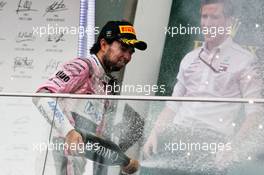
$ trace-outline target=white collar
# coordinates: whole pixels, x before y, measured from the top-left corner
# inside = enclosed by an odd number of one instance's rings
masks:
[[[108,84],[109,80],[110,82],[111,77],[108,75],[106,73],[101,63],[98,58],[95,54],[93,54],[91,55],[94,61],[98,67],[100,71],[102,79],[102,80]]]
[[[103,73],[105,73],[105,71],[101,63],[98,58],[95,54],[93,54],[91,55],[94,61],[100,70],[102,70]]]
[[[213,50],[220,49],[220,51],[225,49],[226,48],[230,47],[233,42],[233,41],[232,37],[229,37],[225,39],[223,43],[222,43],[218,46],[212,49]],[[202,46],[202,48],[208,52],[209,52],[207,48],[206,47],[206,43],[204,42]]]

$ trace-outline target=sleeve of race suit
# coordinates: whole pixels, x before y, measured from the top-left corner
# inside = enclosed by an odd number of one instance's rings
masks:
[[[70,61],[61,66],[62,67],[43,84],[38,88],[37,92],[38,92],[42,89],[48,90],[52,93],[75,93],[76,91],[82,84],[89,74],[90,68],[87,62],[82,60],[82,59],[77,58],[75,59]]]
[[[85,80],[89,74],[89,66],[86,62],[82,60],[77,58],[66,63],[61,66],[56,73],[49,78],[48,81],[43,84],[38,88],[37,92],[58,93],[74,93],[82,84]],[[71,114],[64,112],[67,110],[63,110],[64,106],[55,99],[51,98],[46,98],[40,97],[42,98],[33,98],[33,102],[41,113],[46,119],[50,124],[53,123],[53,125],[56,129],[62,136],[66,136],[68,132],[74,129],[67,116]]]
[[[36,98],[32,100],[44,118],[51,124],[53,124],[53,125],[60,134],[65,137],[68,133],[70,131],[74,129],[67,117],[66,114],[63,113],[61,107],[57,101],[55,100],[57,99],[49,98],[43,98],[43,97],[36,99]]]

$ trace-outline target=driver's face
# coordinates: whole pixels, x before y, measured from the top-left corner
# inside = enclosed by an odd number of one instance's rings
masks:
[[[126,45],[122,44],[118,41],[114,41],[113,43],[109,45],[103,58],[104,64],[108,70],[109,69],[111,71],[118,71],[122,68],[129,62],[130,62],[132,55],[134,52],[134,48]]]

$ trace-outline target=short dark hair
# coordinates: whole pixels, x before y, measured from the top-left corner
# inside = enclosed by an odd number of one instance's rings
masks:
[[[97,54],[101,48],[100,42],[102,39],[106,39],[105,40],[108,44],[112,44],[115,40],[114,39],[110,39],[100,38],[99,40],[99,37],[96,43],[93,43],[95,44],[91,47],[90,52],[90,54]]]
[[[201,10],[203,6],[209,4],[222,3],[224,7],[224,15],[227,17],[232,17],[234,13],[233,5],[231,0],[201,0]]]

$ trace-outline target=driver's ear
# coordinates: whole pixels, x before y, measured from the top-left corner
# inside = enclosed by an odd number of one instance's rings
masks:
[[[109,47],[109,45],[105,39],[101,39],[100,42],[100,47],[102,52],[105,53],[106,53]]]

